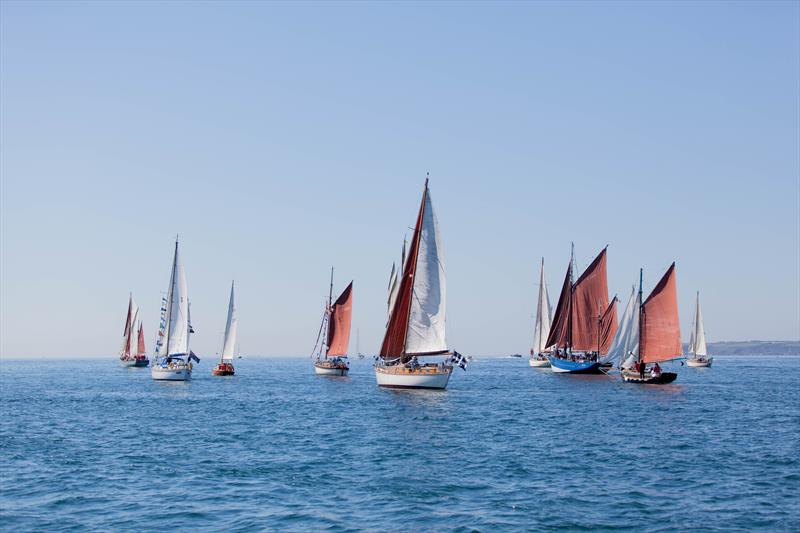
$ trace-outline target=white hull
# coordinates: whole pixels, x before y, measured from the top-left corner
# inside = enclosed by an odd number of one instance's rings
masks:
[[[319,375],[328,376],[347,376],[350,369],[338,368],[321,368],[317,366],[314,366],[315,374]]]
[[[710,367],[713,361],[713,357],[710,357],[704,360],[692,359],[687,359],[687,366],[692,367]]]
[[[389,373],[383,372],[376,368],[375,371],[377,384],[382,387],[393,388],[410,388],[433,389],[446,389],[452,370],[446,372],[434,373],[409,373],[405,374],[401,373]]]
[[[542,368],[546,368],[551,366],[550,362],[546,359],[543,360],[531,358],[529,360],[529,364],[531,367]]]
[[[153,380],[176,381],[185,381],[191,379],[191,369],[186,367],[176,368],[178,369],[168,368],[164,368],[157,366],[153,366],[151,369],[151,375]]]
[[[121,366],[124,367],[135,367],[136,363],[135,359],[128,360],[124,360],[120,359],[119,361]]]

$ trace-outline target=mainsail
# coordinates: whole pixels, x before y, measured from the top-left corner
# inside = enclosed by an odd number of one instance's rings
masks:
[[[539,291],[532,349],[532,354],[539,354],[545,352],[545,342],[549,336],[551,324],[551,312],[550,303],[545,281],[544,266],[544,258],[542,258],[540,276]]]
[[[221,355],[222,361],[232,361],[234,357],[234,352],[237,338],[238,326],[238,315],[235,303],[234,286],[234,282],[232,282],[229,303],[226,326]]]
[[[189,309],[187,288],[185,275],[182,262],[179,253],[178,242],[176,239],[174,256],[167,300],[166,351],[166,355],[188,355],[189,335]]]
[[[557,347],[569,348],[576,351],[592,351],[607,352],[617,328],[614,302],[609,303],[608,297],[606,260],[607,256],[607,249],[603,249],[573,285],[572,281],[572,258],[570,261],[559,298],[549,335],[545,344],[546,348]]]
[[[433,209],[427,180],[408,256],[402,270],[403,274],[380,351],[381,357],[388,358],[401,357],[405,360],[412,355],[433,355],[447,352],[445,329],[446,303],[446,284],[444,268],[444,260],[437,220]]]
[[[699,299],[699,290],[696,297],[696,308],[692,327],[690,340],[688,348],[688,353],[699,357],[704,357],[708,355],[703,321]]]
[[[347,356],[351,326],[352,304],[352,281],[340,295],[331,307],[329,316],[327,341],[328,347],[326,353],[327,356]]]
[[[145,355],[146,351],[145,344],[145,340],[144,336],[143,325],[140,320],[138,331],[137,350],[136,354],[137,356],[141,355]]]
[[[123,345],[121,350],[121,354],[126,356],[131,354],[135,348],[134,347],[134,342],[136,342],[136,338],[138,314],[139,309],[138,306],[133,299],[131,294],[129,297],[129,303],[123,337]]]
[[[631,355],[638,353],[639,319],[639,312],[640,304],[638,291],[632,286],[632,291],[626,306],[617,330],[604,361],[609,361],[618,360],[621,367]]]
[[[675,268],[674,262],[667,271],[641,306],[640,328],[640,360],[646,363],[658,362],[673,359],[680,356],[682,352],[678,311]]]

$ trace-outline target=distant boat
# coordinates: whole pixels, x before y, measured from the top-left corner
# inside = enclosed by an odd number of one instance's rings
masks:
[[[143,325],[139,317],[139,308],[134,301],[131,294],[129,297],[129,303],[123,337],[123,345],[119,357],[120,364],[125,367],[146,367],[149,363],[146,353],[144,339]]]
[[[549,334],[545,346],[552,351],[548,355],[552,370],[559,373],[593,374],[601,372],[601,355],[606,353],[617,328],[616,297],[609,303],[608,297],[606,259],[608,250],[604,248],[583,273],[576,282],[572,283],[573,273],[574,253],[572,253]]]
[[[374,367],[377,384],[382,387],[400,388],[446,389],[455,362],[464,369],[468,359],[447,349],[445,320],[446,312],[446,284],[441,239],[426,178],[423,195],[407,257],[401,266],[402,274],[393,300],[390,283],[390,310],[388,322],[378,359]],[[439,357],[439,361],[421,363],[418,358]]]
[[[533,342],[530,352],[529,365],[532,367],[539,367],[543,368],[550,367],[550,362],[547,356],[545,348],[545,342],[549,335],[551,323],[551,307],[545,281],[544,266],[544,258],[542,258],[541,265],[537,309],[534,330]]]
[[[334,376],[346,376],[349,371],[349,365],[347,359],[351,326],[352,306],[352,281],[339,296],[335,302],[332,301],[333,287],[333,269],[332,267],[329,294],[315,347],[316,359],[314,363],[314,370],[317,375]]]
[[[622,364],[620,374],[625,382],[641,384],[663,384],[673,382],[677,377],[676,373],[662,371],[658,363],[680,358],[682,354],[677,299],[675,265],[673,262],[646,300],[642,301],[642,271],[640,270],[639,290],[635,305],[634,314],[639,319],[629,321],[625,326],[631,330],[627,334],[630,341],[636,339],[636,344]],[[639,331],[633,336],[633,328]]]
[[[218,376],[229,376],[234,375],[235,371],[233,364],[234,352],[234,348],[236,344],[238,329],[238,315],[235,303],[234,288],[234,282],[232,282],[229,301],[229,304],[222,350],[220,356],[220,362],[212,369],[212,374]]]
[[[696,296],[696,307],[688,350],[690,357],[686,358],[688,367],[711,367],[714,358],[708,356],[704,326],[699,299],[699,290]]]
[[[512,358],[522,358],[522,354],[514,353],[516,354],[510,354],[509,357]]]
[[[158,344],[159,350],[151,367],[151,375],[153,380],[184,381],[190,379],[192,371],[192,360],[199,362],[198,358],[190,351],[189,346],[190,334],[194,332],[191,326],[189,301],[185,275],[182,262],[179,255],[179,244],[176,240],[168,293],[166,301],[166,313],[164,321],[164,341]]]

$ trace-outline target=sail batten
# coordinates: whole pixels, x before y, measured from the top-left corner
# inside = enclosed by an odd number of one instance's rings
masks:
[[[346,356],[348,351],[351,326],[352,306],[352,280],[344,291],[343,291],[329,310],[327,343],[328,347],[326,353],[327,356]]]

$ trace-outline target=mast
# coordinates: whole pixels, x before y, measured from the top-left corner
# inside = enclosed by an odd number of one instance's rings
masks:
[[[567,319],[567,343],[565,347],[565,352],[568,348],[571,353],[573,328],[573,321],[572,317],[573,313],[572,309],[573,307],[574,283],[574,242],[571,242],[571,249],[570,264],[569,275],[570,279],[569,306],[569,313]]]
[[[332,265],[331,269],[331,273],[329,289],[329,297],[325,313],[325,321],[327,326],[324,332],[324,344],[326,349],[325,352],[325,358],[328,357],[327,353],[329,346],[330,339],[329,338],[329,333],[332,308],[332,294],[333,286],[334,268]]]
[[[639,307],[638,314],[639,312],[638,334],[639,342],[637,346],[638,358],[639,365],[643,364],[642,363],[641,345],[642,333],[641,329],[642,327],[642,315],[643,311],[642,300],[643,270],[644,269],[640,268],[640,276],[639,291],[638,299]]]

